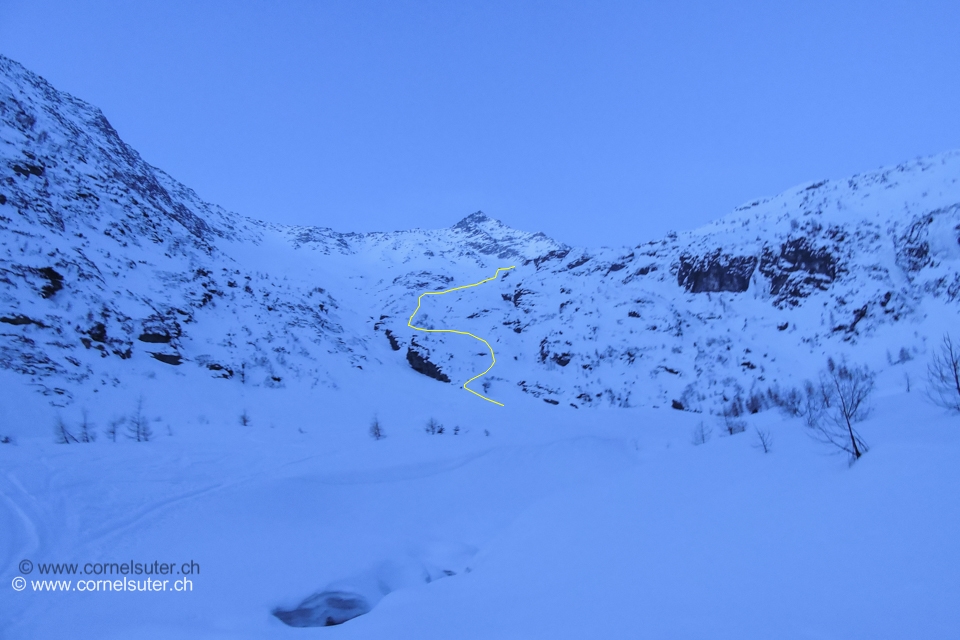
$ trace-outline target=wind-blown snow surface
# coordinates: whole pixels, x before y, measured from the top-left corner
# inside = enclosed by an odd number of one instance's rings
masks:
[[[449,229],[360,234],[266,224],[221,210],[149,164],[122,142],[100,112],[0,56],[0,440],[0,514],[0,637],[277,638],[326,635],[345,638],[770,638],[950,638],[960,626],[957,490],[960,423],[922,402],[922,372],[941,334],[956,327],[960,290],[960,153],[951,152],[845,180],[817,182],[739,209],[711,226],[628,248],[577,249],[474,213]],[[723,438],[710,412],[738,407],[814,376],[829,355],[868,365],[879,373],[875,413],[861,429],[872,450],[851,468],[810,441],[801,423],[768,410],[748,416],[748,432]],[[46,562],[198,562],[191,593],[17,593],[10,587],[23,559]],[[415,335],[405,324],[421,292],[477,281],[511,264],[517,268],[488,285],[430,301],[417,317],[422,326],[468,330],[494,343],[499,361],[483,391],[507,406],[484,403],[458,387],[490,362],[470,338]],[[335,597],[366,613],[333,628],[296,629],[279,621],[336,614]],[[58,415],[76,435],[85,411],[99,436],[96,443],[54,444],[52,429]],[[154,437],[134,443],[126,435],[139,400]],[[752,447],[755,427],[771,429],[775,449],[766,456]],[[709,442],[694,448],[690,434],[701,420],[715,431]],[[376,442],[366,432],[376,414],[388,437]],[[431,416],[444,425],[444,434],[427,435],[422,428]],[[443,371],[452,385],[427,377],[425,361]],[[116,443],[103,430],[121,417]]]

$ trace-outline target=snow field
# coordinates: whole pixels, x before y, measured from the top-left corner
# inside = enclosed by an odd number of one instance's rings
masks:
[[[4,532],[0,561],[5,583],[17,574],[17,562],[159,561],[195,561],[202,567],[191,593],[19,593],[0,585],[0,633],[6,638],[68,638],[81,628],[98,638],[284,638],[323,635],[340,638],[633,638],[949,638],[960,622],[954,605],[960,592],[959,516],[951,498],[960,480],[954,462],[960,446],[960,423],[921,402],[918,392],[878,395],[875,414],[861,429],[873,449],[853,467],[807,438],[802,423],[768,412],[749,417],[748,432],[723,438],[713,417],[662,409],[576,411],[517,396],[500,408],[414,374],[365,398],[371,377],[357,374],[337,391],[245,390],[246,398],[206,392],[208,423],[185,417],[197,407],[187,391],[164,379],[152,381],[181,401],[146,412],[168,411],[174,436],[158,428],[154,441],[55,445],[45,427],[2,448],[0,519]],[[295,608],[314,594],[336,591],[361,595],[373,610],[334,628],[297,629],[281,623],[270,611]],[[773,452],[765,456],[753,447],[756,425],[765,425],[774,436]],[[701,419],[714,428],[708,443],[693,447],[690,434]],[[375,442],[365,432],[374,411],[384,423],[387,438]],[[426,435],[421,426],[431,414],[449,429],[444,435]],[[252,405],[249,427],[230,419],[242,403]],[[458,415],[462,431],[451,434]]]

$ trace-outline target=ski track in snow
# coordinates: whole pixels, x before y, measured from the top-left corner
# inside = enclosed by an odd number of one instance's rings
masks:
[[[10,566],[18,563],[21,558],[28,558],[36,551],[40,549],[41,541],[50,539],[48,530],[40,531],[37,523],[39,510],[35,502],[17,481],[13,474],[9,472],[5,474],[7,487],[0,487],[0,496],[2,496],[8,524],[4,529],[8,550],[5,557],[0,562],[0,566]],[[34,513],[32,518],[27,512],[27,508]],[[20,497],[19,501],[15,498],[14,492]],[[25,505],[30,502],[30,507]]]

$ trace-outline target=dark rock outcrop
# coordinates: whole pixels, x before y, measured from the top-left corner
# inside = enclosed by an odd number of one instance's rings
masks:
[[[0,323],[4,323],[16,326],[28,325],[32,324],[42,328],[46,328],[46,325],[42,322],[21,314],[15,314],[13,315],[0,317]]]
[[[172,309],[165,314],[157,313],[148,317],[143,320],[143,330],[138,338],[141,342],[157,344],[168,344],[177,339],[181,336],[182,330],[180,324],[173,315]]]
[[[679,285],[684,287],[689,293],[714,292],[744,292],[748,290],[751,277],[757,265],[757,258],[753,256],[736,256],[724,254],[719,249],[702,257],[686,254],[681,255],[677,273]]]
[[[563,260],[569,253],[569,249],[565,249],[555,250],[541,256],[533,258],[532,262],[538,270],[543,263],[553,260]],[[529,260],[524,262],[528,265],[531,261]]]
[[[826,290],[837,277],[838,267],[837,261],[833,254],[825,247],[815,247],[807,238],[796,238],[785,241],[780,247],[778,254],[768,248],[764,249],[760,262],[760,272],[770,280],[770,293],[776,297],[775,304],[797,306],[803,298],[807,297],[815,290]]]
[[[167,364],[176,366],[182,364],[182,357],[178,354],[170,354],[151,352],[150,355],[154,358],[159,361]]]
[[[63,288],[63,275],[51,267],[44,267],[36,270],[36,273],[47,280],[48,284],[44,285],[41,291],[41,296],[46,299],[51,297]]]
[[[414,370],[422,374],[443,382],[450,382],[450,378],[435,364],[416,350],[415,351],[414,346],[408,347],[407,356],[407,361]]]
[[[397,351],[401,348],[399,343],[394,335],[390,329],[386,329],[385,334],[388,340],[392,350]]]
[[[909,274],[918,272],[930,263],[929,252],[929,244],[927,240],[927,227],[933,221],[932,216],[926,216],[916,221],[908,228],[906,232],[896,239],[897,264]]]
[[[144,332],[137,338],[142,342],[158,344],[165,344],[171,341],[170,335],[163,333]]]

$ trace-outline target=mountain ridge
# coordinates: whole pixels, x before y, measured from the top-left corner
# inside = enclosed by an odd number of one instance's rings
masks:
[[[750,202],[706,226],[631,246],[588,249],[568,246],[542,234],[515,230],[478,210],[445,229],[358,233],[263,222],[222,210],[147,162],[122,141],[99,110],[56,89],[15,62],[0,56],[0,224],[4,237],[0,284],[0,364],[59,403],[69,403],[98,385],[123,386],[129,374],[148,375],[153,367],[177,367],[207,384],[335,385],[341,370],[377,367],[418,376],[411,363],[427,363],[454,382],[468,377],[478,357],[445,335],[414,338],[404,323],[418,294],[476,280],[476,274],[517,263],[493,290],[456,296],[424,311],[423,321],[468,326],[496,343],[505,360],[486,380],[485,394],[513,390],[551,404],[578,407],[651,405],[710,411],[796,383],[829,355],[847,356],[880,369],[903,365],[885,353],[919,356],[955,320],[960,289],[960,151],[951,151],[848,178],[801,184],[778,195]]]

